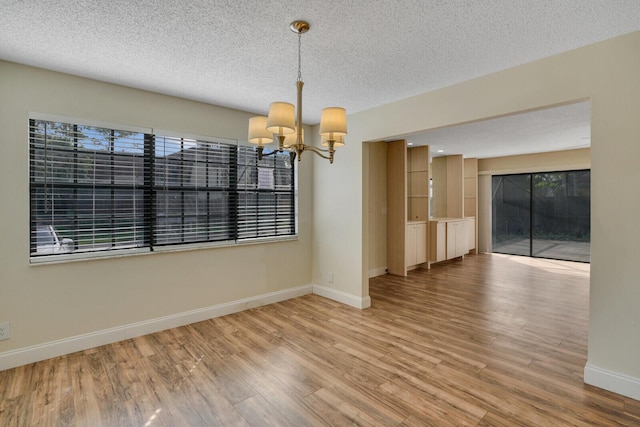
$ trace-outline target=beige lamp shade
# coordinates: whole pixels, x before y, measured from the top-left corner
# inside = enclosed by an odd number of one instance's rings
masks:
[[[287,148],[297,144],[297,128],[296,131],[290,134],[286,135],[283,144],[285,148]],[[302,142],[304,142],[304,127],[302,130]]]
[[[343,136],[347,134],[346,110],[344,108],[336,107],[329,107],[323,109],[321,114],[320,129],[319,133],[322,135],[332,136],[334,138],[338,136]]]
[[[266,124],[266,129],[271,133],[279,135],[287,135],[295,131],[295,108],[293,104],[282,102],[272,102],[270,107]]]
[[[262,145],[271,143],[273,140],[273,136],[271,132],[267,131],[266,127],[267,121],[267,116],[254,116],[249,119],[248,142],[255,144]]]
[[[343,135],[335,136],[334,134],[334,140],[335,140],[334,144],[334,148],[337,147],[341,147],[345,145],[344,141],[344,137]],[[323,146],[327,146],[329,145],[328,141],[330,136],[326,135],[322,135],[321,140],[321,145]]]

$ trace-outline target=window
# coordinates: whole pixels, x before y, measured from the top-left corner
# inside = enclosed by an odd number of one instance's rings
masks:
[[[296,235],[294,164],[287,153],[277,153],[258,161],[256,149],[224,141],[208,141],[52,121],[30,119],[30,157],[31,257],[59,254],[78,254],[122,250],[153,250],[164,246],[210,242],[224,242],[233,243],[251,239]]]
[[[294,187],[293,174],[289,172],[293,164],[287,152],[282,155],[265,157],[259,162],[253,148],[247,147],[240,147],[238,153],[238,203],[237,216],[239,238],[255,238],[286,234],[295,227],[295,206],[294,193],[290,190]]]
[[[236,197],[234,193],[236,145],[205,142],[191,139],[155,136],[155,144],[153,192],[155,196],[153,234],[155,244],[162,245],[181,243],[234,240],[236,236],[233,206]]]

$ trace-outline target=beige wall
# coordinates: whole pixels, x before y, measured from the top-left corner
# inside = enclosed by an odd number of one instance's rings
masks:
[[[509,156],[484,159],[479,159],[478,164],[478,175],[487,174],[494,175],[499,174],[528,173],[550,171],[588,169],[591,167],[591,151],[588,147],[583,149],[567,150],[563,151],[514,156]]]
[[[332,286],[344,292],[368,295],[369,246],[368,189],[369,170],[363,170],[363,154],[370,148],[361,142],[396,137],[400,135],[587,99],[591,100],[592,132],[592,228],[591,298],[588,366],[589,381],[602,385],[608,380],[628,386],[640,397],[640,340],[635,339],[640,321],[640,289],[637,278],[637,237],[640,233],[636,212],[640,211],[640,198],[624,184],[640,182],[639,158],[640,112],[640,31],[631,34],[544,59],[349,116],[349,133],[346,146],[333,168],[323,165],[314,169],[314,205],[313,276],[316,280],[324,277],[329,268],[340,268],[340,275]],[[320,180],[329,181],[320,185]]]
[[[0,62],[0,207],[0,321],[11,321],[12,339],[0,341],[0,353],[74,336],[112,328],[311,284],[311,187],[312,164],[302,161],[299,171],[299,240],[286,242],[144,255],[46,265],[29,266],[29,188],[28,113],[38,112],[104,122],[245,140],[249,114],[232,110],[4,62]]]
[[[368,237],[363,237],[368,231],[369,217],[362,212],[368,212],[368,201],[363,205],[363,195],[369,191],[369,183],[363,184],[363,172],[368,176],[369,170],[368,161],[363,157],[361,127],[356,117],[349,116],[349,133],[345,138],[345,146],[336,149],[336,158],[333,165],[321,158],[314,158],[313,177],[313,208],[312,275],[313,283],[326,287],[339,294],[345,294],[354,298],[354,304],[364,308],[370,306],[368,287],[368,247],[362,245],[364,241],[368,242]],[[333,284],[328,281],[329,273],[333,273]],[[312,134],[315,138],[319,129],[315,126]]]

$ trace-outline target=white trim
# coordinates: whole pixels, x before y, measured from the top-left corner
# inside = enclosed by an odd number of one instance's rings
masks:
[[[253,308],[278,302],[312,293],[314,285],[306,285],[288,289],[199,309],[117,327],[41,344],[0,353],[0,371],[55,357],[152,333],[205,320],[230,314]]]
[[[591,385],[629,397],[636,400],[640,400],[640,379],[604,369],[593,365],[588,362],[586,363],[584,371],[584,382]]]
[[[370,296],[360,297],[331,288],[315,284],[313,286],[313,293],[338,302],[360,309],[370,308],[371,304],[371,300]]]
[[[187,244],[183,244],[160,246],[154,246],[152,253],[171,252],[178,252],[192,250],[196,250],[216,248],[231,247],[262,244],[295,241],[299,240],[297,234],[293,235],[272,236],[266,237],[235,240],[228,240],[216,242],[206,242]]]
[[[136,255],[148,254],[152,252],[149,247],[141,247],[141,248],[102,250],[82,252],[82,251],[70,253],[39,256],[30,256],[29,261],[30,265],[35,265],[52,264],[82,261],[105,258],[115,258]]]
[[[163,246],[154,246],[152,249],[148,247],[129,249],[119,249],[89,252],[81,252],[64,254],[37,256],[31,256],[29,260],[31,266],[85,261],[133,256],[152,255],[158,253],[168,253],[210,249],[274,243],[294,241],[298,241],[298,234],[293,235],[273,236],[268,237],[237,240],[227,240],[223,241],[180,244],[174,244]]]
[[[383,268],[371,269],[368,271],[369,278],[371,278],[383,275],[387,273],[387,268],[385,267],[381,267]]]

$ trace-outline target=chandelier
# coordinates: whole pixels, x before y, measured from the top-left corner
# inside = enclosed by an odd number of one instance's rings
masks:
[[[304,84],[301,72],[301,35],[310,30],[309,22],[297,20],[290,23],[290,29],[298,35],[298,76],[296,84],[297,90],[297,109],[293,104],[285,102],[274,102],[270,104],[268,116],[259,116],[251,117],[249,121],[248,139],[250,143],[257,144],[258,159],[278,152],[289,151],[292,160],[297,156],[300,162],[303,152],[310,151],[333,163],[335,148],[344,145],[344,137],[347,133],[346,110],[340,107],[330,107],[322,109],[320,124],[321,145],[329,148],[324,149],[304,144],[304,134],[302,124],[302,89]],[[277,151],[263,153],[264,145],[272,143],[276,137],[279,144]]]

